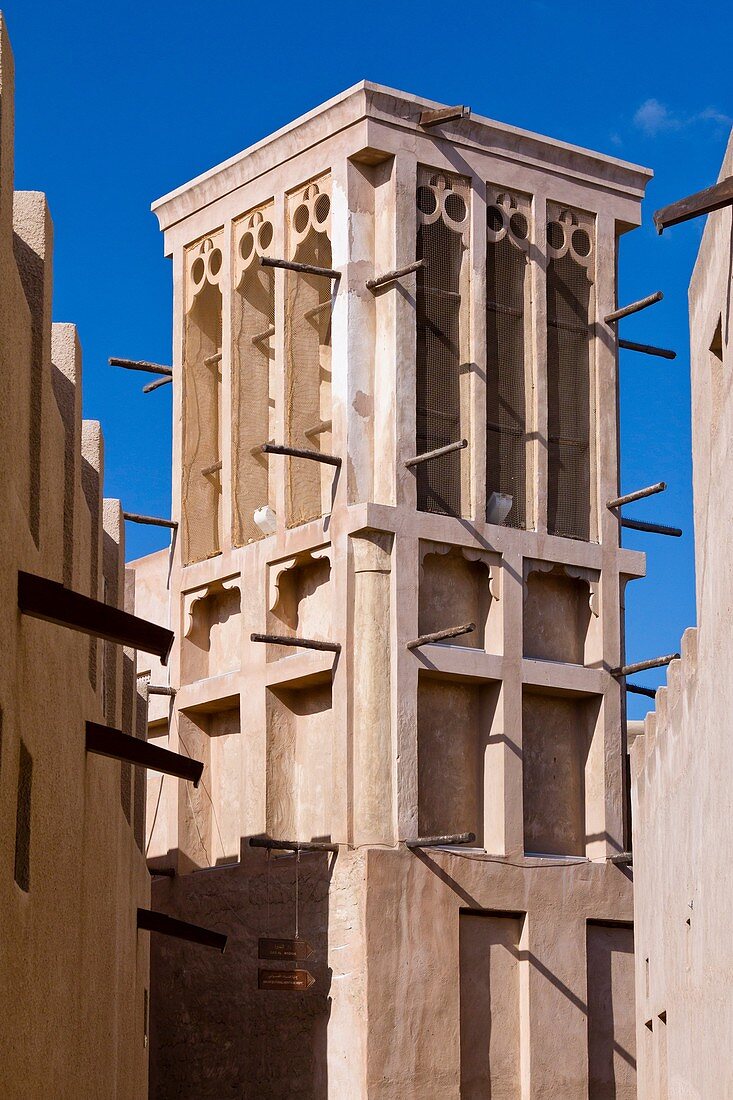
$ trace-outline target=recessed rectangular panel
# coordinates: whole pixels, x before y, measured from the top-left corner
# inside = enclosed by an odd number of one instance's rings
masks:
[[[425,262],[416,275],[416,454],[423,454],[456,442],[466,436],[469,420],[468,320],[469,316],[469,233],[470,183],[467,179],[420,167],[417,191],[417,259]],[[418,508],[423,511],[460,516],[468,503],[468,451],[457,450],[415,466]]]
[[[331,387],[331,320],[334,285],[329,277],[290,269],[285,274],[286,439],[276,441],[300,449],[330,454],[332,449]],[[332,269],[331,226],[331,180],[326,176],[298,190],[288,197],[288,259],[323,269]],[[287,463],[287,524],[292,527],[316,518],[329,510],[334,473],[332,467],[300,457],[278,458],[271,456],[269,462]]]
[[[591,435],[592,294],[594,259],[594,227],[589,216],[551,205],[548,212],[546,289],[547,305],[547,366],[548,478],[547,519],[549,533],[588,541],[590,537]]]
[[[511,506],[502,521],[506,526],[521,528],[526,526],[527,441],[526,433],[527,393],[525,353],[527,276],[529,240],[529,201],[526,197],[489,187],[486,222],[486,333],[487,369],[486,392],[486,490],[488,518],[492,522],[492,493],[511,497]]]
[[[255,510],[269,504],[269,459],[258,447],[274,438],[275,410],[274,370],[275,362],[275,270],[262,266],[260,259],[274,255],[274,205],[270,203],[245,215],[234,227],[234,291],[232,299],[232,474],[233,544],[239,546],[263,537],[253,518]]]
[[[522,918],[491,913],[461,912],[459,922],[460,980],[460,1100],[519,1100],[521,1095],[520,1072],[519,944]]]
[[[634,979],[634,943],[633,928],[629,925],[593,923],[587,925],[588,1052],[588,1100],[636,1100],[635,990]]]
[[[221,502],[221,367],[222,345],[222,298],[221,285],[223,236],[206,237],[186,251],[186,285],[183,387],[183,480],[181,506],[184,562],[189,563],[210,557],[221,550],[220,512]]]
[[[588,701],[527,692],[524,696],[522,738],[524,809],[524,843],[526,852],[571,855],[585,855],[585,763],[588,751],[590,714]]]

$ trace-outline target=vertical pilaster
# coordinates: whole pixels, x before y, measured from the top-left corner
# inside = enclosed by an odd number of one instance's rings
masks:
[[[394,361],[394,376],[393,380],[395,444],[394,450],[396,486],[395,501],[398,506],[414,511],[416,507],[417,493],[415,473],[404,467],[404,462],[415,454],[416,440],[416,321],[415,276],[403,283],[395,304]],[[395,156],[394,174],[395,226],[395,265],[401,267],[414,262],[416,254],[416,190],[417,164],[415,155],[410,150]]]
[[[222,297],[220,381],[219,440],[219,453],[221,457],[221,490],[219,533],[219,543],[221,551],[226,551],[232,547],[233,495],[235,480],[233,474],[233,432],[237,430],[234,418],[232,394],[232,372],[234,368],[232,349],[233,333],[232,319],[233,280],[236,267],[232,253],[233,243],[233,232],[231,220],[225,224],[221,239],[222,257],[222,269],[220,283]]]
[[[406,648],[407,642],[418,636],[418,599],[420,579],[419,539],[399,533],[395,538],[393,553],[393,603],[392,628],[390,640],[392,655],[392,723],[396,733],[395,780],[397,829],[399,839],[416,836],[418,828],[418,721],[417,715],[418,661],[414,653]]]
[[[486,519],[486,390],[487,384],[486,319],[486,186],[483,180],[474,179],[471,206],[471,290],[470,333],[471,361],[468,365],[472,377],[471,398],[472,412],[469,427],[469,448],[471,468],[471,491],[470,514],[474,520],[481,522]]]
[[[391,673],[390,648],[384,643],[389,635],[390,623],[392,534],[366,530],[351,537],[351,559],[353,571],[353,668],[351,676],[353,740],[354,844],[394,844],[392,767],[393,749],[390,699]]]
[[[531,467],[534,473],[532,492],[528,494],[528,509],[527,526],[541,532],[547,532],[548,452],[547,380],[547,318],[546,285],[547,258],[546,245],[547,221],[547,197],[541,193],[536,193],[532,204],[530,262],[531,307],[529,331],[531,335],[528,345],[534,368],[533,402],[529,410],[528,434],[531,440]]]
[[[491,776],[493,805],[487,798],[487,812],[492,815],[492,829],[496,840],[501,846],[497,853],[507,855],[521,853],[524,849],[523,775],[522,758],[522,685],[524,585],[523,580],[523,559],[519,553],[506,553],[503,558],[500,594],[503,620],[503,677],[497,711],[491,733],[487,757],[491,755],[492,765],[485,770]]]

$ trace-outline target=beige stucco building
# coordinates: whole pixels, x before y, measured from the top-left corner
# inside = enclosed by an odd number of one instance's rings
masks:
[[[137,908],[150,905],[150,879],[143,855],[145,798],[144,777],[119,761],[85,753],[85,722],[108,724],[145,737],[145,700],[135,688],[135,652],[21,612],[20,577],[50,581],[54,599],[69,590],[122,609],[135,578],[125,571],[122,515],[118,500],[102,500],[103,440],[99,424],[81,418],[81,352],[74,325],[51,322],[53,227],[43,193],[13,191],[13,59],[4,21],[0,15],[0,614],[0,1094],[4,1100],[47,1098],[143,1098],[147,1092],[148,934],[137,932]],[[58,619],[61,613],[44,602],[43,613]]]
[[[733,950],[727,922],[731,893],[729,853],[733,840],[733,742],[728,701],[732,697],[729,671],[733,654],[730,611],[733,594],[733,557],[730,539],[733,511],[728,481],[733,433],[733,399],[731,395],[731,268],[732,207],[710,213],[689,289],[691,351],[693,479],[695,538],[697,626],[682,637],[681,659],[669,665],[667,686],[657,691],[655,712],[647,716],[643,733],[632,745],[635,905],[637,944],[637,1038],[639,1061],[639,1095],[646,1100],[684,1100],[733,1096]],[[720,178],[733,176],[733,138],[729,143]]]
[[[618,493],[617,350],[614,328],[602,319],[615,308],[618,238],[638,223],[648,170],[462,112],[436,124],[436,104],[364,82],[154,204],[174,271],[174,408],[173,517],[180,525],[172,548],[135,562],[137,613],[172,627],[177,637],[169,669],[175,697],[151,699],[151,738],[206,761],[205,783],[198,793],[159,776],[148,787],[150,860],[175,874],[154,883],[155,907],[229,932],[228,955],[185,955],[172,940],[152,946],[151,1092],[153,1096],[390,1098],[635,1096],[631,873],[609,860],[627,849],[623,689],[609,671],[622,663],[624,587],[645,572],[644,555],[619,547],[619,518],[605,504]],[[258,990],[258,936],[293,936],[296,931],[314,949],[306,964],[316,981],[306,992]],[[248,837],[336,842],[339,852],[269,852],[249,847]],[[475,833],[467,844],[408,849],[406,839]],[[252,634],[327,642],[329,650],[253,639]],[[418,637],[470,624],[472,631],[412,647]],[[160,684],[166,672],[143,658],[138,673]],[[409,266],[411,271],[371,289],[368,281]],[[445,447],[444,454],[412,465],[412,458]]]

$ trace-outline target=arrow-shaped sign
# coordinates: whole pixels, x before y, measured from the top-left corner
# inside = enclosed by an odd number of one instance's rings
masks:
[[[258,943],[258,958],[262,960],[290,962],[300,962],[309,958],[313,952],[311,945],[306,940],[279,938],[259,938]]]
[[[315,983],[315,979],[306,969],[285,969],[277,970],[259,968],[258,973],[258,988],[261,990],[304,991],[310,988]]]

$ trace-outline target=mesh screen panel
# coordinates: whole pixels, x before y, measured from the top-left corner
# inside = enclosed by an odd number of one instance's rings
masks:
[[[183,523],[183,552],[186,563],[201,560],[220,552],[220,519],[221,471],[209,469],[221,461],[220,439],[221,361],[205,363],[208,358],[222,354],[222,299],[217,279],[221,266],[221,251],[217,248],[211,248],[189,261],[189,293],[193,299],[186,314],[183,383],[184,388],[182,517]]]
[[[233,544],[241,545],[264,536],[253,520],[253,513],[259,507],[269,503],[268,457],[258,451],[259,445],[273,438],[274,396],[271,392],[270,375],[271,364],[274,360],[275,286],[275,270],[260,266],[259,257],[271,254],[273,234],[272,216],[273,210],[270,206],[247,216],[235,231],[235,252],[238,274],[237,289],[233,297],[233,359],[232,382],[233,411],[232,440],[233,496]]]
[[[286,432],[288,446],[331,453],[331,339],[332,281],[325,277],[287,271],[286,275],[285,342],[286,377]],[[330,234],[330,180],[323,179],[290,197],[288,215],[289,259],[329,269],[332,265]],[[287,482],[287,525],[292,527],[319,517],[330,510],[330,489],[333,478],[333,468],[307,459],[289,458]]]
[[[504,522],[507,526],[522,528],[526,527],[526,465],[525,318],[525,277],[528,258],[523,246],[528,233],[528,221],[520,211],[509,215],[491,203],[487,208],[487,253],[486,266],[487,288],[486,317],[487,351],[486,416],[486,490],[487,502],[492,493],[511,494],[513,502]]]
[[[584,540],[590,539],[590,319],[591,281],[587,264],[568,244],[571,227],[556,221],[548,225],[547,315],[548,457],[548,529],[551,533]]]
[[[417,271],[416,332],[416,453],[420,454],[460,440],[467,418],[464,410],[466,385],[462,380],[463,346],[467,333],[468,308],[466,280],[469,182],[459,178],[453,179],[421,169],[417,189],[417,259],[425,260],[425,266]],[[462,451],[456,451],[416,466],[418,510],[456,516],[462,515]]]

